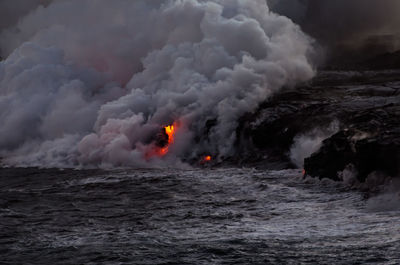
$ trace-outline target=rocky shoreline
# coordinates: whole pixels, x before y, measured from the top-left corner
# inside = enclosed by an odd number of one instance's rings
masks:
[[[321,71],[313,81],[294,90],[289,90],[276,96],[261,106],[256,113],[250,114],[243,118],[238,133],[239,137],[238,146],[244,146],[240,153],[246,155],[234,158],[241,163],[248,164],[264,165],[281,168],[295,166],[291,157],[293,146],[302,137],[310,141],[318,141],[323,136],[320,143],[316,143],[318,150],[302,150],[306,153],[312,151],[310,157],[305,157],[304,168],[306,174],[313,177],[328,178],[335,180],[340,180],[344,177],[342,172],[350,169],[359,182],[365,182],[369,176],[375,175],[390,177],[400,177],[400,70],[384,70],[380,71]],[[336,128],[332,132],[332,123],[337,123]]]
[[[237,132],[237,153],[234,157],[223,159],[223,165],[238,165],[253,166],[270,169],[281,169],[298,167],[291,156],[291,150],[298,139],[305,135],[310,140],[320,141],[321,135],[325,136],[318,145],[318,149],[305,156],[302,164],[305,174],[312,177],[327,178],[338,181],[343,179],[346,172],[350,172],[359,183],[363,183],[373,178],[375,186],[381,184],[388,178],[400,178],[400,69],[388,70],[364,70],[383,68],[383,58],[368,61],[368,66],[358,66],[358,70],[323,70],[310,82],[294,89],[287,89],[267,101],[258,108],[256,112],[247,114],[241,118]],[[398,56],[390,61],[390,65],[397,65],[400,61]],[[331,129],[333,122],[337,128]]]

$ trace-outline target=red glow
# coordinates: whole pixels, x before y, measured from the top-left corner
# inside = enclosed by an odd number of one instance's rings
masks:
[[[164,156],[168,153],[169,149],[169,146],[174,143],[174,140],[176,125],[174,122],[174,125],[171,125],[164,127],[165,132],[168,136],[168,144],[164,147],[160,149],[159,150],[158,152],[159,156]]]
[[[208,156],[205,156],[201,159],[200,164],[205,164],[212,161],[212,157],[210,155],[206,155]]]
[[[145,158],[148,159],[155,156],[162,157],[168,154],[170,146],[174,143],[175,139],[175,135],[178,128],[178,124],[179,123],[175,122],[171,125],[165,126],[164,129],[165,134],[168,136],[168,142],[164,147],[160,147],[155,145],[146,153]]]

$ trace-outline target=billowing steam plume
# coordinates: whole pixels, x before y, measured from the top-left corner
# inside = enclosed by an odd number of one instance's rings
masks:
[[[312,42],[290,19],[270,13],[264,0],[243,1],[239,0],[177,0],[173,1],[121,0],[60,0],[33,10],[13,27],[3,30],[0,36],[0,46],[5,60],[0,63],[0,154],[4,163],[13,165],[67,166],[92,165],[163,166],[207,154],[225,156],[232,154],[238,117],[253,110],[270,95],[283,87],[310,79],[314,73],[308,59]],[[175,133],[172,146],[162,149],[163,156],[153,155],[157,136],[164,126]]]
[[[320,41],[324,46],[328,46],[336,56],[339,51],[350,50],[359,50],[361,54],[367,48],[369,54],[376,53],[392,52],[396,50],[400,49],[400,1],[396,0],[267,0],[272,10],[288,17],[301,25],[302,29]],[[363,56],[368,56],[364,52]]]

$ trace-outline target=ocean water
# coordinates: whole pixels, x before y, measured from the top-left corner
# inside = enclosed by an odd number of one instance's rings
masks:
[[[330,180],[303,179],[299,170],[269,171],[252,169],[221,168],[209,169],[179,170],[175,169],[94,171],[18,169],[2,169],[0,176],[0,264],[400,264],[400,210],[395,207],[388,207],[384,200],[366,199],[363,193]]]

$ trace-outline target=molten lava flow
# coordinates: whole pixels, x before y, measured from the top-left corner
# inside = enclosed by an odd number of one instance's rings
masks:
[[[178,124],[179,123],[175,122],[171,125],[165,126],[163,129],[163,131],[160,135],[161,143],[154,143],[151,148],[151,149],[146,152],[145,157],[147,160],[155,156],[162,157],[166,155],[169,151],[170,146],[174,143],[175,137],[176,132],[178,128]]]
[[[201,159],[200,164],[205,164],[212,161],[212,157],[210,155],[206,155],[208,156],[205,156]]]
[[[175,122],[174,125],[171,125],[164,127],[165,133],[166,133],[168,137],[168,141],[167,145],[159,150],[158,154],[161,156],[163,156],[167,154],[169,149],[169,146],[174,143],[174,138],[176,126]]]

